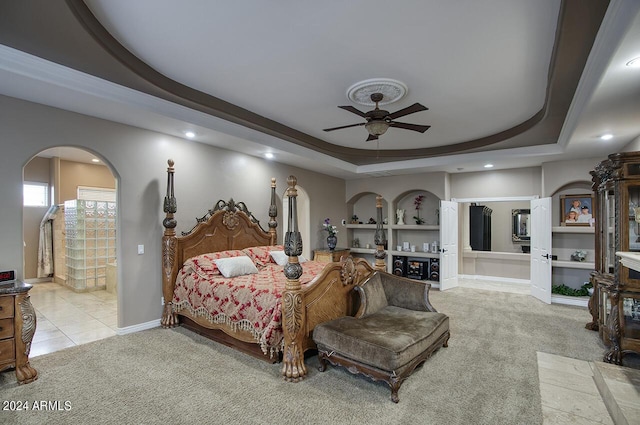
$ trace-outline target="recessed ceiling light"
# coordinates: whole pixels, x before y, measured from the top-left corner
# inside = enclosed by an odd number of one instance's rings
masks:
[[[265,158],[270,159],[272,159],[274,157],[273,153],[268,152],[264,154]]]
[[[195,137],[195,133],[191,131],[187,131],[186,133],[185,131],[185,136],[190,139]]]
[[[626,63],[626,66],[637,68],[640,68],[640,57],[636,57],[638,58],[635,58]]]
[[[490,164],[486,164],[485,163],[484,168],[493,168],[494,166],[495,165],[488,163]]]
[[[94,158],[90,160],[95,163],[99,163],[101,161],[99,160],[100,159]]]
[[[613,138],[613,135],[611,134],[605,134],[600,137],[602,141],[603,140],[609,140]]]

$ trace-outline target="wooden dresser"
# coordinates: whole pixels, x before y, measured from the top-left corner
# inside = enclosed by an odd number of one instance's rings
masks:
[[[336,248],[333,250],[314,250],[314,261],[325,262],[339,262],[342,256],[347,256],[350,254],[350,250],[347,248]]]
[[[36,329],[36,315],[30,300],[29,292],[31,285],[18,281],[11,285],[0,285],[0,371],[15,367],[16,378],[19,384],[29,383],[37,379],[39,373],[29,365],[29,355],[32,339]]]

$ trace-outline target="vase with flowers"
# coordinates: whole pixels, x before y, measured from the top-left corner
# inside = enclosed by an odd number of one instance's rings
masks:
[[[329,218],[326,218],[323,223],[323,230],[328,232],[327,240],[327,244],[330,250],[334,250],[337,244],[337,235],[336,235],[338,231],[336,226],[331,224]]]
[[[423,224],[426,221],[420,217],[420,213],[421,205],[424,199],[424,195],[420,195],[416,196],[414,200],[414,205],[416,210],[416,214],[413,218],[415,221],[417,225]]]

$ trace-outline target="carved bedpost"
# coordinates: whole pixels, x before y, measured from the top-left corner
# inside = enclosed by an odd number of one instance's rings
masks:
[[[382,197],[383,196],[377,195],[376,198],[377,220],[376,225],[376,229],[374,237],[374,242],[376,245],[376,250],[374,255],[375,259],[375,269],[377,270],[386,271],[386,267],[385,260],[387,254],[384,248],[387,239],[385,232],[383,228]]]
[[[269,217],[270,217],[268,225],[269,229],[269,233],[271,236],[271,245],[275,245],[277,240],[277,225],[278,225],[276,217],[277,217],[276,192],[276,179],[272,177],[271,182],[271,200],[269,210]]]
[[[167,328],[174,327],[178,324],[177,317],[172,308],[173,289],[174,283],[171,278],[173,269],[177,266],[176,262],[175,253],[176,236],[175,229],[177,222],[174,217],[177,210],[177,202],[174,193],[174,161],[169,158],[167,173],[167,191],[164,200],[163,210],[166,216],[162,223],[165,229],[162,241],[163,295],[165,303],[161,321],[162,327]]]
[[[285,237],[284,249],[289,258],[287,264],[284,268],[284,273],[287,280],[282,297],[282,322],[284,334],[284,342],[282,374],[285,380],[291,382],[297,382],[303,379],[307,374],[302,347],[303,337],[303,331],[302,326],[305,322],[305,316],[304,301],[301,286],[299,279],[302,274],[302,267],[299,263],[298,257],[302,252],[302,241],[297,222],[297,207],[296,203],[297,193],[295,186],[297,181],[293,175],[287,179],[288,187],[286,194],[289,200],[288,207],[287,231]]]

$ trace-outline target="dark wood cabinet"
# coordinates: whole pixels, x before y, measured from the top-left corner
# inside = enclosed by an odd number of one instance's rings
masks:
[[[586,327],[593,330],[597,330],[608,349],[604,356],[604,361],[617,364],[622,364],[624,356],[630,354],[640,355],[640,272],[625,266],[616,253],[640,254],[640,152],[614,153],[591,172],[596,202],[596,268],[590,277],[595,290],[588,304],[593,319]]]
[[[18,383],[22,384],[31,382],[37,379],[38,375],[36,370],[29,363],[29,354],[33,337],[36,327],[36,314],[30,302],[29,291],[33,287],[20,281],[10,285],[0,285],[0,371],[14,367]]]

